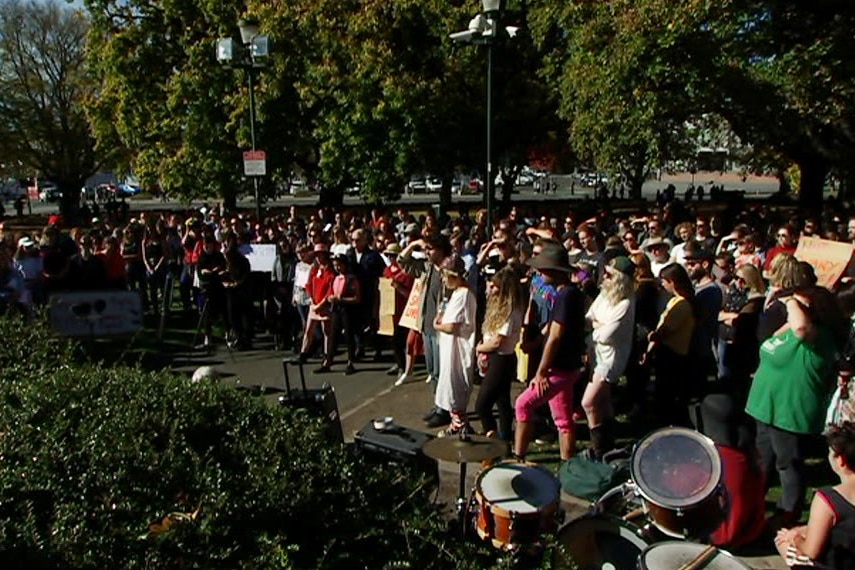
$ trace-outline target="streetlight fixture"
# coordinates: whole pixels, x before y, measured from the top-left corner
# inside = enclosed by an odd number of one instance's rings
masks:
[[[485,45],[487,49],[486,137],[486,189],[487,229],[488,235],[492,235],[493,208],[494,194],[494,176],[492,160],[492,126],[493,118],[492,114],[493,52],[493,46],[500,31],[499,22],[503,6],[503,0],[482,0],[482,13],[476,15],[470,22],[467,30],[450,34],[452,41],[460,43],[469,43]],[[514,37],[519,28],[508,26],[504,30],[510,37]]]
[[[260,221],[262,217],[259,189],[259,177],[266,175],[266,153],[256,149],[256,124],[255,84],[254,73],[265,66],[263,61],[269,54],[269,36],[259,34],[259,25],[255,20],[243,19],[238,22],[241,39],[241,45],[232,38],[220,38],[217,42],[217,60],[223,65],[242,69],[246,71],[250,101],[250,120],[251,152],[244,152],[244,175],[252,178],[256,208],[256,218]]]

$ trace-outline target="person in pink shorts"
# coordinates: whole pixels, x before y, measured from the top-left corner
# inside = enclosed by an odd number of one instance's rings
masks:
[[[573,420],[574,402],[573,392],[575,383],[583,373],[583,357],[585,350],[585,295],[569,278],[575,269],[570,265],[567,252],[560,244],[546,243],[540,253],[529,260],[528,264],[539,272],[547,283],[553,285],[557,291],[550,320],[541,331],[545,339],[542,357],[530,385],[518,397],[515,403],[516,424],[514,455],[523,460],[534,434],[534,411],[548,401],[552,416],[559,431],[559,443],[561,460],[570,459],[575,453],[575,424]]]

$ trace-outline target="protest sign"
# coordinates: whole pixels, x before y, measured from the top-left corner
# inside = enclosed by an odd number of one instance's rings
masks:
[[[424,293],[425,281],[423,277],[415,281],[398,325],[415,330],[419,330],[422,299]]]
[[[395,301],[397,293],[393,285],[392,279],[386,278],[380,278],[379,283],[379,293],[380,297],[379,314],[379,323],[378,334],[391,337],[394,333],[394,323]]]
[[[88,337],[92,338],[119,335],[132,334],[140,330],[143,324],[142,302],[139,292],[123,291],[80,291],[78,292],[59,292],[51,294],[48,301],[48,312],[51,329],[56,335],[76,337]]]
[[[799,239],[798,246],[794,255],[797,259],[810,263],[814,268],[817,278],[817,284],[830,289],[836,284],[852,257],[853,245],[851,244],[804,236]]]
[[[272,272],[278,255],[276,244],[243,244],[239,250],[250,262],[251,271],[260,272]]]

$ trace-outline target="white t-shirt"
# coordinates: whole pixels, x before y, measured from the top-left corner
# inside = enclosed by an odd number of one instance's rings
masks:
[[[523,318],[522,310],[513,310],[509,316],[508,320],[494,334],[502,335],[502,340],[496,351],[499,354],[504,355],[513,354],[517,343],[519,342]],[[492,338],[492,334],[487,337],[487,339]]]

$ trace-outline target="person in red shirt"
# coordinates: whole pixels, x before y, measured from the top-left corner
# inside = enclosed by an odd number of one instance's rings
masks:
[[[776,231],[776,245],[768,250],[763,268],[764,277],[771,271],[772,263],[776,256],[782,253],[794,254],[796,250],[797,244],[796,231],[790,225],[783,225]]]
[[[415,281],[414,276],[405,271],[398,263],[398,256],[402,251],[401,246],[396,243],[391,243],[386,247],[384,254],[389,261],[389,265],[385,268],[382,277],[390,279],[395,290],[395,310],[393,318],[393,349],[395,364],[387,371],[387,375],[398,376],[394,386],[399,386],[411,380],[414,363],[414,356],[407,354],[407,340],[410,330],[398,324],[402,315]]]
[[[760,539],[765,530],[765,478],[760,465],[751,424],[729,394],[710,394],[701,402],[699,415],[695,419],[697,429],[714,441],[722,462],[722,483],[725,493],[725,519],[709,538],[711,544],[732,549],[752,543]]]
[[[314,372],[318,373],[329,372],[333,354],[332,337],[332,327],[333,323],[330,298],[333,294],[333,283],[336,276],[331,264],[329,249],[325,243],[319,243],[314,246],[315,260],[316,264],[311,271],[305,289],[311,299],[311,303],[300,356],[301,361],[305,362],[314,337],[316,327],[321,326],[324,339],[324,355],[322,365]]]

